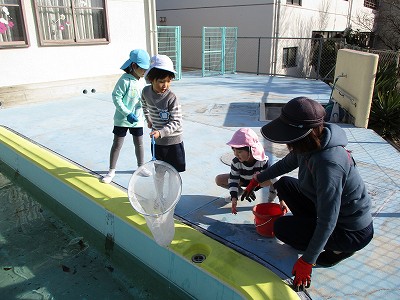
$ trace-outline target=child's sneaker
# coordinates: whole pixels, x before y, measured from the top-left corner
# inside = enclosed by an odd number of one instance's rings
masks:
[[[112,180],[115,176],[115,169],[112,169],[114,170],[111,170],[102,178],[102,182],[107,184],[111,183]]]

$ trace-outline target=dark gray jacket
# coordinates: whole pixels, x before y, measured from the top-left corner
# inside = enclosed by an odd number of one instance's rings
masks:
[[[298,175],[300,191],[307,197],[314,202],[317,213],[317,225],[312,238],[303,256],[304,260],[314,264],[318,256],[323,249],[329,237],[336,226],[351,231],[361,230],[366,227],[372,222],[371,207],[371,200],[353,159],[350,153],[344,148],[348,142],[346,135],[343,129],[334,124],[326,123],[324,127],[322,143],[322,149],[314,152],[298,155],[291,152],[282,159],[258,175],[257,180],[261,182],[290,172],[298,167]]]

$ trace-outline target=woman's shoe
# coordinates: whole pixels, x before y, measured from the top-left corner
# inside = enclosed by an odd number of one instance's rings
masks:
[[[355,252],[341,252],[337,254],[334,251],[330,250],[326,250],[321,253],[317,259],[316,264],[325,267],[331,267],[335,265],[341,261],[352,256]]]

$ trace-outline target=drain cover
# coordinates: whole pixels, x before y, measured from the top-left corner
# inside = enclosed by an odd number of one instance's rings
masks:
[[[197,263],[202,263],[206,258],[207,257],[203,254],[196,254],[192,256],[192,259],[191,257],[192,262]]]

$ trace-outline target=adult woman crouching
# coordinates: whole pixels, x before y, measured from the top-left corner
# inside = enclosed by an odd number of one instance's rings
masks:
[[[345,147],[348,141],[344,130],[336,124],[324,123],[325,111],[322,105],[315,101],[305,97],[299,97],[291,100],[284,106],[279,117],[262,127],[261,132],[266,139],[272,142],[286,144],[290,152],[282,159],[264,171],[253,177],[261,184],[268,180],[285,174],[298,168],[298,178],[284,176],[274,184],[282,207],[291,211],[292,215],[289,214],[276,220],[274,226],[274,231],[277,238],[287,244],[304,252],[293,266],[294,284],[296,288],[310,287],[312,266],[316,264],[327,267],[332,266],[349,257],[369,243],[373,236],[373,225],[371,211],[371,200],[351,154]]]

